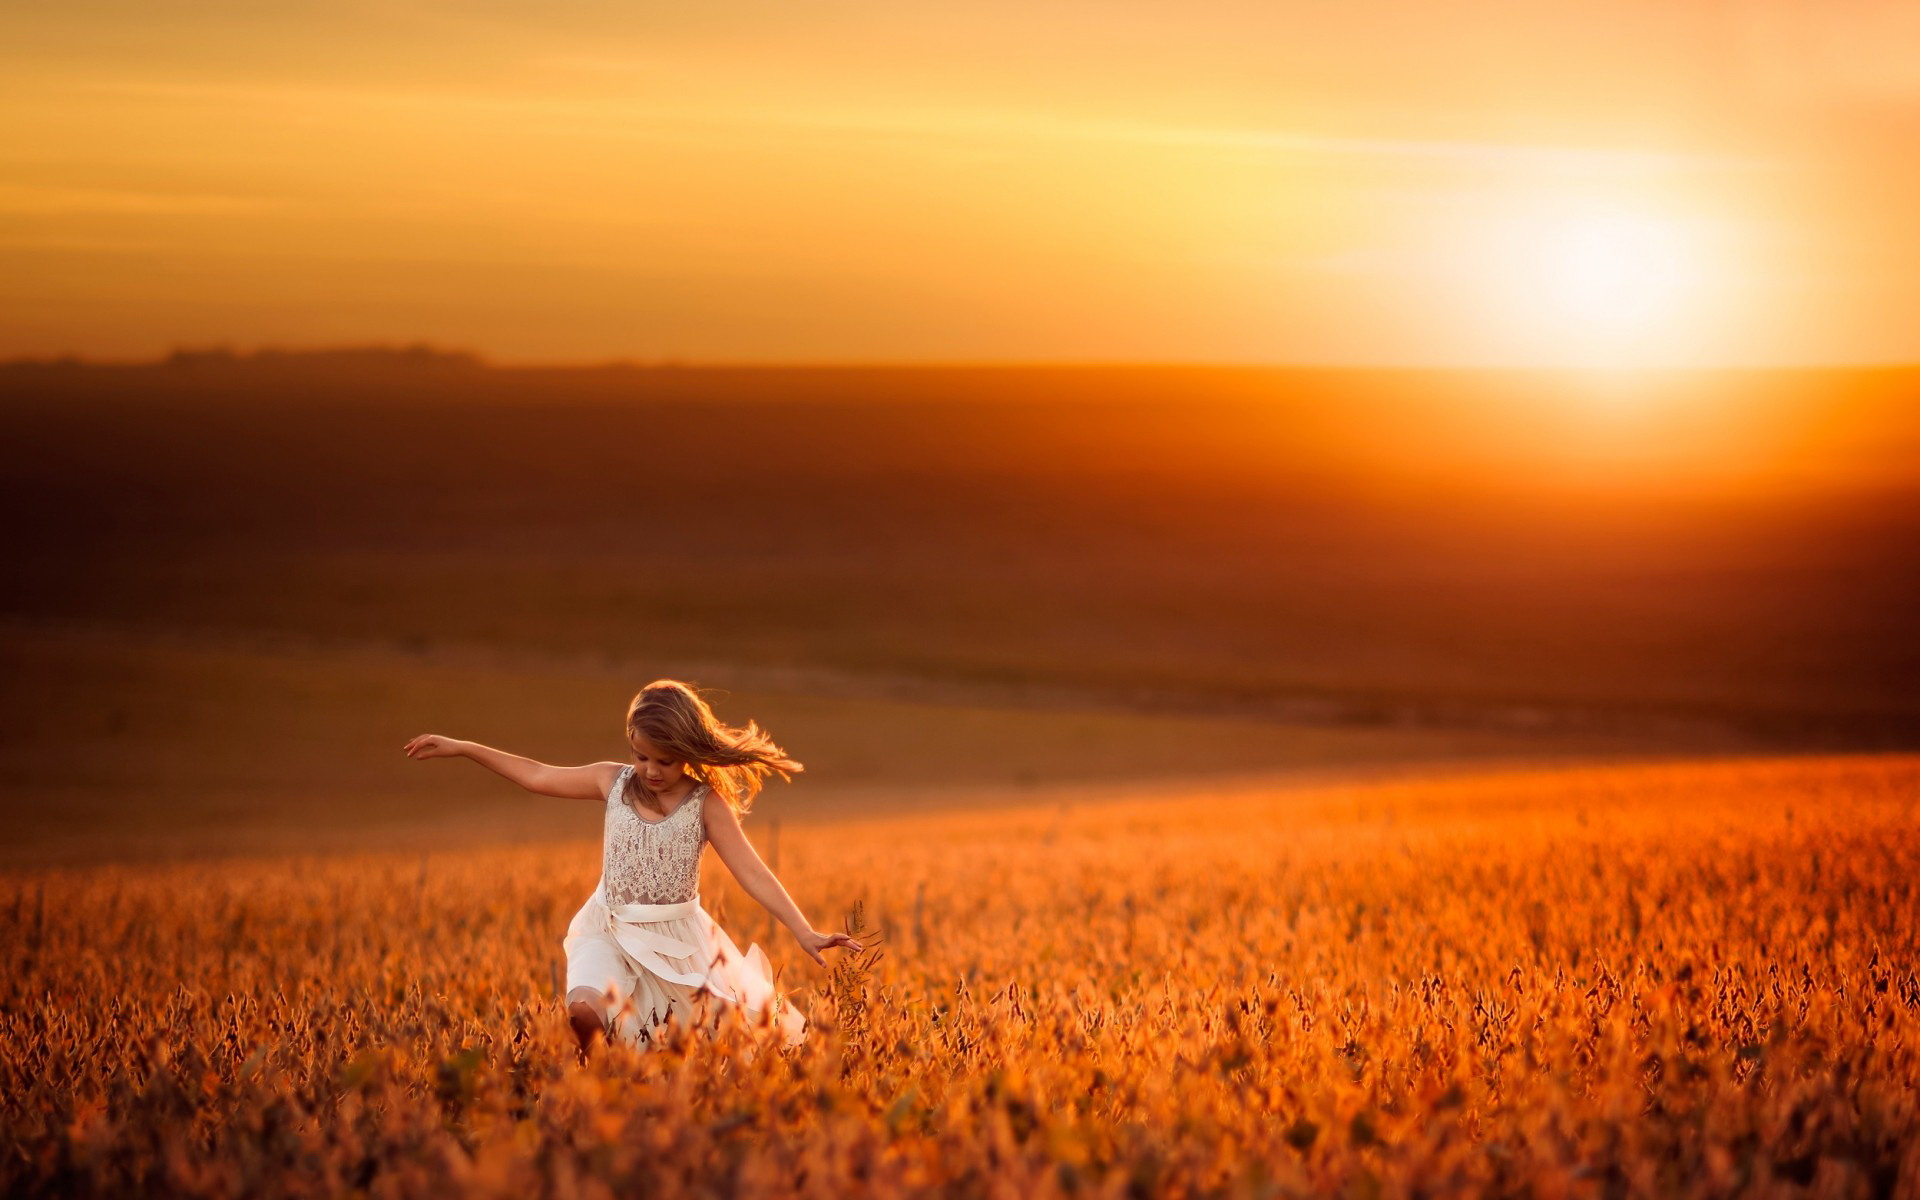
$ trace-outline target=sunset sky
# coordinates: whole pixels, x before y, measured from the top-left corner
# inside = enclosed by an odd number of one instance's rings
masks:
[[[1676,366],[1920,361],[1920,3],[1840,0],[1397,3],[807,3],[353,3],[71,0],[0,8],[0,356],[154,357],[178,345],[290,346],[425,340],[512,361],[1099,361]]]

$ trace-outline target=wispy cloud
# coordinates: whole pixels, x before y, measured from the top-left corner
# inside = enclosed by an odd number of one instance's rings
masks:
[[[810,127],[897,133],[948,133],[988,137],[1102,141],[1271,151],[1279,153],[1441,161],[1505,168],[1563,169],[1608,168],[1635,170],[1716,169],[1778,169],[1783,161],[1767,157],[1633,149],[1320,134],[1306,131],[1067,117],[1043,113],[965,110],[905,112],[803,110],[768,112],[766,120]]]
[[[1086,142],[1169,146],[1437,163],[1550,173],[1780,170],[1793,164],[1774,157],[1625,148],[1335,134],[1291,129],[1213,126],[1145,119],[1100,118],[1026,109],[977,107],[827,106],[669,102],[637,97],[583,100],[563,95],[462,91],[213,84],[122,80],[92,82],[90,89],[165,98],[324,106],[336,112],[346,108],[431,109],[466,115],[485,113],[556,122],[553,133],[605,137],[660,135],[680,126],[921,136],[1015,144],[1026,142]]]

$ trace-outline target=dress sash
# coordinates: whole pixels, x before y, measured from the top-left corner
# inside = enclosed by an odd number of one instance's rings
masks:
[[[606,904],[603,878],[594,895],[606,917],[606,929],[619,946],[638,964],[661,978],[688,986],[703,987],[709,974],[697,962],[694,971],[682,971],[670,966],[663,956],[685,959],[694,958],[702,952],[699,946],[648,927],[650,923],[696,916],[702,911],[698,894],[683,901],[656,904],[634,903],[611,905]]]

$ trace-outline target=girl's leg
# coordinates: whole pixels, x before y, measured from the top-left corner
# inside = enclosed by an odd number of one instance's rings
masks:
[[[588,1052],[596,1036],[605,1036],[608,1031],[608,1025],[605,996],[599,990],[589,987],[576,987],[567,995],[569,1022],[579,1042],[582,1056]]]

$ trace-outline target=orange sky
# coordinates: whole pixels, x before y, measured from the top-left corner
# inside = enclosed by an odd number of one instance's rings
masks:
[[[1920,353],[1920,4],[1838,0],[1407,3],[1060,3],[558,4],[69,0],[0,10],[0,355],[156,356],[179,344],[300,345],[427,340],[517,361],[679,358],[691,361],[1116,361],[1689,365],[1916,361]]]

